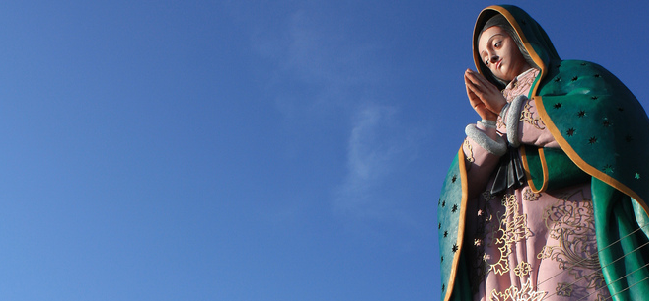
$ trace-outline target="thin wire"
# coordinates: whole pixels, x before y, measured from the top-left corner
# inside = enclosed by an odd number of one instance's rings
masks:
[[[639,228],[611,243],[607,246],[604,248],[597,251],[596,254],[598,254],[611,247],[615,244],[628,237],[632,235],[646,226],[649,226],[649,223],[647,223],[641,226],[639,224]],[[537,286],[563,274],[564,272],[572,270],[574,267],[587,260],[589,258],[585,258],[573,264],[570,268],[566,269],[559,273],[538,283],[537,282]]]
[[[632,251],[618,258],[612,262],[604,266],[599,269],[594,271],[586,277],[582,277],[578,278],[574,281],[573,282],[568,284],[568,286],[571,286],[584,278],[586,278],[595,274],[602,271],[605,268],[624,258],[632,253],[649,244],[649,242],[646,243],[638,247]],[[634,273],[639,270],[645,267],[649,266],[649,263],[645,265],[626,275],[621,277],[610,283],[611,284],[612,284],[620,280],[629,275]],[[560,292],[556,292],[554,293],[549,295],[544,298],[544,299],[557,294]],[[542,283],[537,283],[537,288],[540,284]],[[559,275],[558,273],[555,277]],[[599,290],[599,288],[596,289]]]
[[[649,263],[636,269],[636,270],[621,277],[616,279],[612,282],[610,284],[617,282],[634,273],[649,266]],[[637,284],[649,278],[649,276],[647,276],[639,281],[618,292],[608,298],[612,299],[618,294],[631,288]],[[580,301],[585,299],[583,298],[587,298],[591,295],[595,293],[602,288],[607,286],[606,282],[605,284],[599,287],[593,292],[578,300],[576,301]]]
[[[610,299],[613,299],[613,297],[620,293],[625,291],[629,289],[639,283],[645,280],[649,279],[649,276],[646,277],[633,284],[611,296],[610,295]]]

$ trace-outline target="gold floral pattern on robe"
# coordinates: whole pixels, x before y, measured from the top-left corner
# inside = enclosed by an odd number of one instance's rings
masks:
[[[533,286],[529,278],[520,288],[516,286],[512,286],[507,289],[503,292],[499,292],[495,290],[492,290],[490,300],[499,301],[539,301],[543,300],[547,293],[542,291],[536,291]]]
[[[526,102],[521,112],[521,116],[519,120],[520,121],[526,122],[541,130],[546,128],[545,124],[535,112],[535,110],[531,109],[534,107],[533,106],[530,102]]]
[[[568,273],[577,280],[583,279],[587,283],[586,288],[600,288],[605,286],[604,276],[600,271],[600,265],[597,250],[592,200],[584,196],[584,190],[578,190],[564,199],[560,199],[545,211],[543,218],[547,227],[551,230],[550,237],[557,241],[557,245],[546,245],[538,255],[539,259],[551,259],[557,261],[564,274]],[[566,291],[563,286],[556,291]]]
[[[504,208],[502,215],[497,214],[498,220],[498,227],[495,233],[489,236],[496,238],[490,240],[487,245],[495,246],[500,252],[498,259],[495,263],[488,263],[489,267],[489,271],[493,271],[496,275],[503,275],[510,271],[508,256],[512,253],[512,244],[518,241],[524,240],[533,235],[527,225],[527,214],[520,214],[519,205],[514,195],[505,195],[502,200],[501,203]]]

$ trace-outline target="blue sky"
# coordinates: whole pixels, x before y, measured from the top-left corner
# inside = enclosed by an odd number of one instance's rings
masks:
[[[468,104],[462,80],[464,69],[472,68],[471,35],[477,14],[491,2],[477,1],[251,1],[112,1],[24,1],[0,4],[0,168],[0,239],[4,242],[0,252],[0,300],[437,300],[440,292],[435,205],[445,171],[463,139],[463,126],[478,119]],[[648,68],[645,17],[649,4],[642,0],[616,4],[611,1],[566,2],[562,1],[514,1],[542,24],[563,58],[587,59],[602,64],[625,82],[647,108],[649,89],[642,75]]]

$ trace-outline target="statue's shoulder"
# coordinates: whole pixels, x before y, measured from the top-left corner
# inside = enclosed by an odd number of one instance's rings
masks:
[[[608,70],[602,66],[593,62],[582,60],[563,60],[550,62],[547,67],[538,91],[538,96],[551,96],[583,94],[589,95],[592,94],[623,94],[632,98],[630,90],[613,74]]]

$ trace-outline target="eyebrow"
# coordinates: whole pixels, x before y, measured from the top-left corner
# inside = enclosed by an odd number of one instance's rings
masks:
[[[505,36],[501,33],[497,33],[493,35],[488,39],[488,40],[486,44],[488,45],[496,36]],[[484,50],[479,54],[482,56],[487,53],[486,52],[485,50]]]

